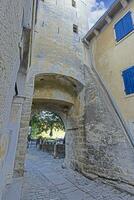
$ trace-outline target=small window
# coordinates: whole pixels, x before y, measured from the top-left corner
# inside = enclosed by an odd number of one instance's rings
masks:
[[[73,32],[78,33],[78,26],[74,24],[73,25]]]
[[[123,71],[122,74],[124,83],[125,91],[126,95],[129,95],[134,93],[134,66],[131,67]]]
[[[131,32],[134,30],[134,26],[132,13],[129,11],[127,14],[116,23],[114,28],[115,30],[116,37],[116,41],[118,42]]]
[[[76,1],[74,0],[72,0],[72,6],[76,8]]]

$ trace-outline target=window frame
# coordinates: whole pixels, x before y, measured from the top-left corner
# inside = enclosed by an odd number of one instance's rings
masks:
[[[72,7],[76,8],[76,0],[72,0]]]
[[[115,25],[122,19],[130,12],[131,12],[131,16],[133,24],[134,27],[134,11],[132,10],[127,10],[120,18],[119,17],[117,21],[115,21],[114,25],[113,23],[114,36],[116,44],[118,44],[124,40],[132,34],[134,33],[134,28],[133,26],[133,30],[129,33],[123,37],[123,38],[118,41],[117,40],[115,28]]]

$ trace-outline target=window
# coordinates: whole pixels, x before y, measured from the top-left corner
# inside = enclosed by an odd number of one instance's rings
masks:
[[[116,37],[116,41],[118,42],[127,35],[134,30],[134,25],[132,13],[129,11],[127,14],[116,23],[114,28],[115,30]]]
[[[73,32],[78,33],[78,26],[74,24],[73,25]]]
[[[72,6],[76,8],[76,1],[74,0],[72,0]]]
[[[122,72],[123,79],[125,88],[125,91],[126,95],[130,95],[130,94],[134,93],[134,66],[131,67],[127,69]]]

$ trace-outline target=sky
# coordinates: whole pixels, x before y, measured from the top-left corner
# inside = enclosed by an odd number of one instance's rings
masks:
[[[90,4],[89,2],[89,28],[91,28],[95,23],[104,13],[115,0],[89,0]]]

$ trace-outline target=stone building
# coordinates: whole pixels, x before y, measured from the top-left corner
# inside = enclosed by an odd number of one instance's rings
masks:
[[[67,167],[70,167],[88,176],[92,173],[104,178],[116,181],[120,181],[134,185],[134,153],[133,144],[127,127],[111,96],[110,89],[109,91],[100,77],[99,68],[101,62],[97,65],[98,69],[96,70],[92,56],[90,42],[90,33],[92,32],[91,36],[95,36],[93,41],[100,37],[99,30],[94,28],[84,37],[88,29],[88,0],[55,0],[22,1],[13,2],[5,19],[5,13],[9,6],[9,1],[6,0],[1,10],[1,15],[7,22],[7,28],[4,26],[10,32],[6,35],[4,29],[2,32],[4,40],[0,39],[3,49],[1,63],[2,75],[1,79],[3,87],[0,94],[3,94],[0,101],[0,111],[1,129],[0,150],[1,166],[2,172],[0,175],[1,192],[6,183],[11,183],[14,168],[14,177],[23,176],[27,141],[27,135],[31,113],[38,111],[47,110],[57,112],[64,122],[66,130],[66,150],[65,163]],[[111,7],[112,13],[124,12],[126,2],[128,1],[119,0]],[[106,14],[105,19],[105,23],[112,23],[114,19]],[[126,6],[133,6],[132,1],[129,1]],[[15,24],[11,26],[10,20]],[[104,23],[99,23],[101,28]],[[109,44],[108,38],[105,44]],[[99,60],[97,57],[96,61],[98,64]],[[117,10],[121,7],[121,11]]]
[[[134,67],[134,60],[133,56],[134,46],[133,47],[134,35],[133,33],[134,29],[134,1],[128,1],[116,1],[110,8],[87,34],[84,38],[89,44],[89,50],[88,54],[92,55],[92,63],[94,67],[105,84],[110,93],[114,100],[117,104],[119,108],[118,110],[123,116],[127,124],[131,129],[132,133],[131,133],[134,138],[134,105],[133,107],[134,97],[133,95],[134,91],[133,75]],[[130,75],[130,70],[132,75]]]
[[[26,148],[25,148],[28,126],[28,119],[30,119],[30,109],[32,104],[32,113],[38,110],[46,110],[54,111],[60,115],[64,122],[66,127],[66,151],[65,164],[70,167],[88,176],[92,173],[111,180],[117,180],[132,184],[134,183],[134,153],[133,144],[128,129],[113,100],[110,93],[106,88],[104,83],[93,66],[88,39],[88,33],[84,38],[84,49],[82,46],[81,40],[88,27],[87,24],[88,1],[54,1],[39,1],[38,7],[37,24],[35,28],[35,35],[32,56],[32,65],[28,72],[26,88],[27,92],[27,99],[22,112],[22,116],[20,134],[15,164],[15,174],[19,175],[23,175],[24,167],[24,163]],[[118,12],[118,7],[124,8],[126,1],[118,1],[112,6],[113,12]],[[110,17],[106,16],[106,23],[110,23]],[[98,34],[96,28],[92,34]]]
[[[95,75],[104,91],[103,91],[106,95],[109,100],[111,105],[109,105],[105,102],[106,98],[104,96],[103,109],[98,107],[97,104],[95,106],[97,110],[96,119],[101,117],[102,120],[104,116],[106,126],[99,120],[96,129],[95,127],[94,120],[92,126],[88,129],[92,131],[90,131],[88,136],[91,147],[89,153],[91,152],[90,157],[94,157],[98,150],[98,156],[102,158],[102,160],[99,158],[100,164],[96,159],[95,161],[98,166],[99,163],[99,168],[95,169],[96,167],[91,170],[97,170],[97,173],[101,171],[101,161],[104,165],[101,173],[108,178],[113,178],[115,174],[115,177],[120,179],[133,184],[133,174],[132,170],[133,162],[133,149],[134,143],[132,123],[134,119],[133,99],[134,87],[134,83],[133,76],[134,66],[133,49],[134,33],[133,35],[134,25],[134,19],[133,15],[134,11],[134,1],[121,0],[119,1],[115,1],[112,5],[108,10],[88,32],[83,39],[84,47],[84,61],[89,71]],[[105,115],[107,111],[107,105],[109,110],[111,106],[118,120],[116,119],[114,123],[110,118],[114,117],[111,112],[111,116],[106,117]],[[94,112],[94,103],[98,101],[95,96],[93,91],[93,97],[94,101],[91,109],[92,117]],[[119,127],[118,119],[125,132]],[[89,115],[89,119],[91,119],[90,124],[93,119]],[[118,123],[118,132],[117,130],[116,123]],[[100,110],[100,112],[97,108],[97,106]],[[94,158],[92,161],[94,164]],[[111,168],[109,165],[111,162]],[[105,149],[105,145],[107,146]],[[105,150],[105,154],[103,150]],[[109,152],[108,154],[107,149]],[[110,176],[109,171],[111,174]]]
[[[31,45],[33,34],[32,28],[34,24],[34,20],[32,20],[36,17],[32,15],[36,13],[36,3],[31,0],[21,0],[13,1],[5,0],[0,2],[0,47],[1,45],[0,52],[0,199],[4,193],[6,185],[12,182],[15,156],[17,144],[17,140],[19,131],[22,107],[25,97],[25,82],[26,78],[27,70],[30,65],[29,60],[31,52]],[[35,12],[32,11],[35,10]]]
[[[83,146],[82,133],[83,129],[84,101],[83,88],[85,83],[84,78],[84,70],[82,49],[83,45],[81,41],[88,29],[88,0],[81,1],[81,0],[76,1],[60,0],[56,1],[50,0],[43,1],[39,0],[38,7],[37,23],[35,27],[35,32],[32,56],[31,68],[29,70],[27,80],[27,102],[24,106],[24,112],[22,112],[23,119],[22,120],[22,125],[20,131],[20,135],[15,165],[15,174],[23,175],[25,154],[24,143],[26,144],[26,140],[27,132],[25,131],[28,127],[30,113],[27,109],[31,108],[32,101],[33,99],[32,113],[36,110],[49,110],[54,111],[60,115],[66,126],[67,145],[66,146],[67,151],[66,155],[67,161],[70,160],[72,166],[75,165],[74,154],[74,148],[79,155],[82,154],[83,148],[79,149],[77,146],[77,142],[80,141],[82,147]],[[34,90],[34,96],[32,95]],[[73,141],[76,141],[74,144]]]

